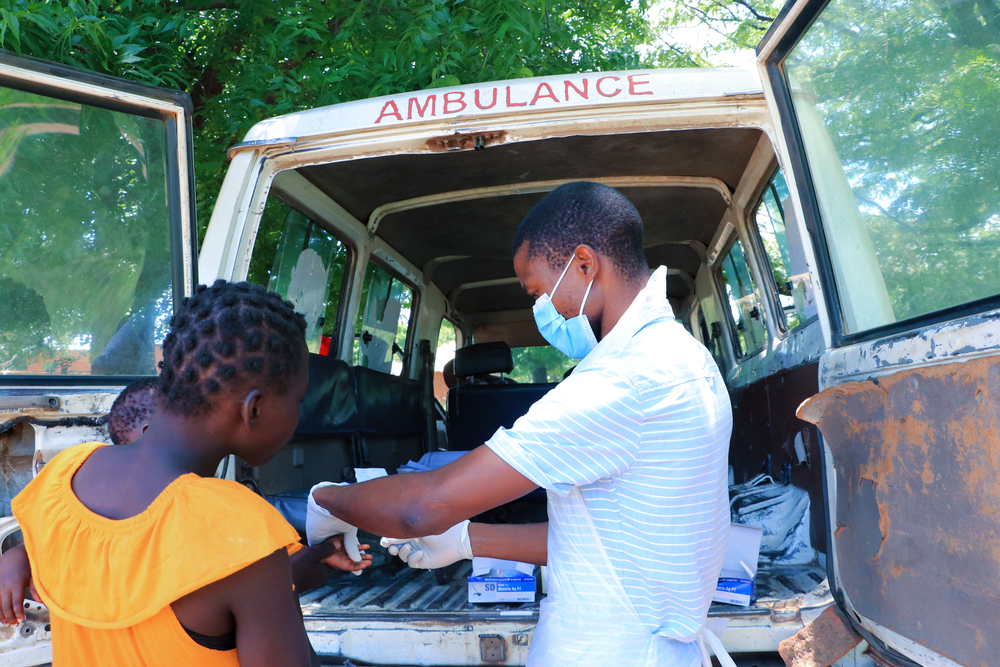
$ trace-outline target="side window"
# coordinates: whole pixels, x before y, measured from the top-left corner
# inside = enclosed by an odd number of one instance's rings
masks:
[[[0,375],[134,376],[155,374],[173,305],[170,199],[168,184],[168,131],[164,120],[0,87]]]
[[[366,271],[363,285],[361,302],[363,306],[359,313],[353,348],[353,364],[400,376],[404,371],[408,355],[407,340],[415,304],[413,289],[374,261],[370,261]]]
[[[774,280],[780,324],[786,330],[794,329],[816,315],[816,308],[810,278],[801,245],[793,227],[786,228],[786,210],[789,195],[787,185],[781,172],[777,171],[766,187],[753,216],[762,246]]]
[[[457,342],[457,337],[455,325],[447,319],[442,319],[440,327],[435,356],[434,393],[436,398],[442,405],[446,404],[446,399],[448,388],[447,379],[443,372],[446,365],[454,359]]]
[[[306,340],[310,352],[329,355],[331,342],[337,339],[336,332],[337,318],[349,250],[345,245],[302,213],[271,196],[268,201],[259,229],[248,273],[248,282],[264,285],[295,304],[297,311],[303,314],[307,321]]]
[[[830,3],[783,62],[798,127],[817,200],[825,243],[837,290],[844,334],[857,333],[993,296],[982,308],[995,308],[1000,285],[1000,141],[996,112],[1000,105],[997,64],[1000,41],[996,2],[884,3],[844,0]]]
[[[723,260],[719,270],[720,283],[725,291],[730,309],[731,321],[735,334],[738,357],[752,356],[764,348],[766,336],[758,295],[757,287],[752,277],[741,241],[737,239]]]

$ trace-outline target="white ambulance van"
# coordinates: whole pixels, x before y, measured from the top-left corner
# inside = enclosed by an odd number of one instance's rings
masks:
[[[980,45],[963,37],[961,20],[979,5],[792,0],[760,43],[754,67],[585,73],[442,88],[347,103],[265,120],[229,151],[230,165],[200,250],[194,213],[190,100],[185,96],[7,55],[0,56],[0,534],[5,550],[19,539],[9,502],[44,464],[69,445],[107,438],[106,415],[120,388],[135,378],[154,375],[171,310],[197,284],[221,279],[262,283],[292,299],[308,320],[311,382],[296,435],[278,458],[256,469],[237,459],[224,462],[218,473],[254,488],[293,518],[301,515],[304,489],[321,480],[357,480],[359,468],[402,474],[433,453],[470,450],[522,413],[572,367],[539,336],[512,266],[511,241],[520,219],[548,192],[569,180],[596,180],[621,190],[642,213],[649,266],[668,266],[667,295],[678,319],[712,352],[727,379],[736,418],[730,452],[733,520],[764,529],[754,597],[749,606],[713,604],[708,617],[726,623],[722,642],[745,665],[775,664],[779,642],[803,630],[834,604],[863,639],[839,665],[1000,665],[1000,425],[994,391],[1000,381],[1000,281],[997,270],[1000,205],[996,59],[990,21],[979,21]],[[300,599],[314,649],[330,664],[523,665],[539,613],[536,603],[469,603],[466,564],[448,571],[410,570],[381,550],[363,577],[337,576]],[[0,663],[35,666],[52,660],[47,610],[30,601],[24,625],[0,629]],[[544,499],[528,497],[480,518],[500,522],[545,520]],[[452,357],[460,385],[445,394],[440,371]]]

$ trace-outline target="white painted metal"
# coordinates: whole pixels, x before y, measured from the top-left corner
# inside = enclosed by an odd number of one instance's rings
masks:
[[[389,203],[378,207],[370,215],[367,227],[370,236],[374,235],[382,219],[394,213],[449,203],[523,194],[549,192],[564,184],[581,179],[559,179],[555,180],[527,182],[440,193]],[[676,176],[649,176],[605,177],[595,176],[586,180],[595,181],[614,188],[645,187],[708,188],[716,191],[721,195],[727,206],[731,206],[732,198],[728,186],[719,179],[708,177]]]
[[[526,120],[554,111],[564,119],[580,111],[595,111],[603,107],[625,113],[633,107],[691,100],[723,99],[734,91],[746,95],[759,94],[761,87],[755,71],[735,68],[676,68],[670,69],[575,74],[514,80],[436,89],[369,99],[320,108],[277,117],[260,122],[249,131],[243,142],[284,140],[297,146],[305,138],[313,139],[360,131],[394,129],[402,126],[408,128],[442,121],[453,124],[457,121],[491,120],[514,115]],[[493,89],[497,90],[498,98],[494,105],[485,109],[475,103],[476,94]],[[381,113],[392,106],[401,111],[402,120]],[[450,104],[456,108],[459,100],[466,102],[464,109],[448,109],[446,100],[456,100]],[[417,107],[427,104],[434,96],[434,110],[427,106],[422,115]],[[259,146],[236,146],[232,150],[261,150]],[[587,98],[576,92],[585,86],[588,92]],[[550,89],[555,97],[544,95]],[[541,96],[531,101],[539,91]]]

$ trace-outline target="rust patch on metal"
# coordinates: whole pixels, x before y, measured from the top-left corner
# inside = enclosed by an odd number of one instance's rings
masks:
[[[455,133],[451,135],[431,138],[426,143],[428,149],[434,152],[444,152],[470,150],[479,150],[504,143],[506,131],[493,131],[491,132],[469,133]]]
[[[846,618],[836,605],[832,605],[811,623],[794,635],[779,642],[779,654],[787,667],[828,667],[845,655],[861,642],[862,638],[855,632]]]
[[[851,383],[825,390],[799,406],[798,417],[818,425],[834,458],[837,489],[837,550],[841,582],[858,612],[961,664],[991,664],[1000,651],[1000,601],[994,592],[1000,573],[1000,397],[1000,357],[993,357],[904,371],[873,381]],[[951,622],[926,622],[930,619],[956,619],[977,618],[975,629]]]

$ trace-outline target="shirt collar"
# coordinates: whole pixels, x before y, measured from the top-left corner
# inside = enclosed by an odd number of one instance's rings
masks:
[[[635,334],[651,322],[674,318],[674,313],[666,297],[667,277],[667,266],[660,266],[650,276],[645,287],[641,290],[612,329],[582,361],[576,369],[581,370],[594,360],[606,355],[616,352],[624,348]]]

